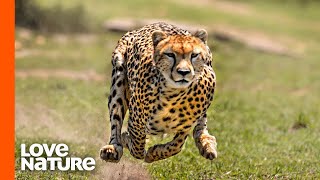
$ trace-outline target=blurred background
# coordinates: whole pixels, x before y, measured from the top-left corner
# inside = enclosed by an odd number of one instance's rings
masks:
[[[249,0],[158,0],[154,1],[142,0],[92,0],[88,1],[64,0],[16,0],[15,61],[16,84],[15,91],[16,110],[15,114],[16,146],[16,179],[149,179],[271,179],[275,178],[288,179],[320,179],[319,161],[320,157],[320,92],[320,2],[316,0],[271,0],[267,1]],[[108,164],[99,160],[99,149],[108,142],[110,130],[106,104],[111,80],[111,54],[119,39],[125,32],[156,21],[166,21],[192,31],[199,28],[205,28],[209,34],[209,45],[213,52],[213,64],[217,77],[217,87],[214,102],[208,111],[209,127],[210,133],[216,136],[218,143],[218,159],[211,162],[201,157],[191,137],[189,137],[181,153],[171,158],[151,164],[146,164],[131,157],[126,149],[120,164]],[[97,162],[96,169],[92,172],[42,172],[20,171],[20,143],[65,143],[69,145],[71,156],[95,157]],[[157,143],[160,139],[151,139],[149,144]]]

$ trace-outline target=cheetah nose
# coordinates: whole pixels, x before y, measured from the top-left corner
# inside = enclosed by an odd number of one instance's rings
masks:
[[[177,69],[177,72],[183,76],[184,76],[190,73],[191,71],[188,69]]]

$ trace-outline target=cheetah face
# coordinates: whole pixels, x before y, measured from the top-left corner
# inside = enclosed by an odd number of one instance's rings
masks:
[[[208,52],[206,44],[207,36],[207,32],[204,30],[198,30],[195,34],[191,35],[180,35],[168,36],[164,33],[160,31],[153,32],[152,38],[154,46],[154,62],[156,66],[165,78],[167,82],[167,85],[171,88],[187,88],[191,83],[197,79],[203,69]]]

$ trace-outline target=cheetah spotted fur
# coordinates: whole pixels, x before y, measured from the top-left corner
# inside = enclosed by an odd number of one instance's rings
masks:
[[[167,158],[179,153],[192,128],[193,130],[193,137],[201,155],[206,158],[211,160],[217,157],[216,145],[217,145],[215,137],[209,134],[207,128],[207,117],[206,112],[210,105],[213,97],[216,80],[214,72],[211,65],[212,59],[212,55],[207,43],[207,32],[204,30],[199,30],[194,33],[189,32],[172,25],[164,23],[154,23],[143,27],[140,29],[128,32],[119,40],[112,56],[112,81],[108,105],[110,115],[111,129],[110,143],[100,149],[100,158],[108,162],[119,162],[123,154],[123,147],[128,148],[131,155],[138,159],[142,159],[149,163]],[[147,135],[161,135],[165,133],[174,134],[173,138],[170,142],[163,144],[158,144],[151,147],[146,151],[145,148]],[[129,117],[127,131],[121,134],[121,130],[126,111],[129,110]]]

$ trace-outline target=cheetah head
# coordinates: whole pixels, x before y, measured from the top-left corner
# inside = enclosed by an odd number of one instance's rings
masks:
[[[208,36],[206,30],[199,30],[191,35],[177,35],[169,36],[161,31],[156,31],[152,34],[152,38],[154,47],[154,61],[155,65],[165,78],[168,86],[171,88],[187,88],[192,82],[196,80],[203,69],[208,60],[207,56],[208,57],[212,57],[211,56],[206,44],[207,38]]]

